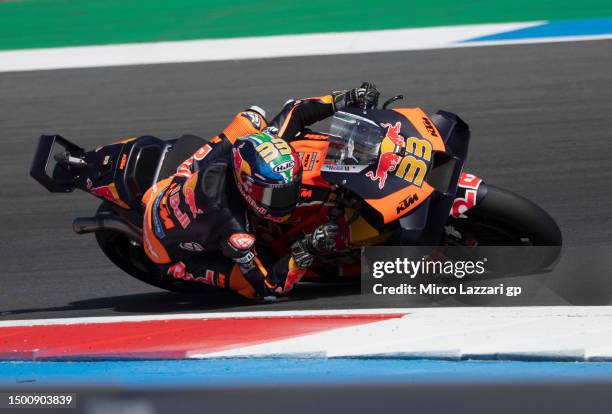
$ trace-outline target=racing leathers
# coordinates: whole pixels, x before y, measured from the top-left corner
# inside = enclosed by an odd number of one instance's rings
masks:
[[[291,246],[290,253],[270,265],[257,251],[255,237],[251,232],[249,220],[249,208],[239,193],[232,175],[232,146],[235,140],[243,136],[267,130],[288,141],[292,140],[309,125],[332,115],[336,111],[359,100],[358,92],[353,91],[335,92],[325,96],[287,102],[281,111],[268,124],[259,111],[250,109],[238,113],[226,128],[181,164],[174,175],[155,184],[144,196],[145,210],[143,231],[145,252],[160,268],[164,276],[203,283],[232,290],[245,297],[269,298],[288,292],[303,276],[316,255],[330,251],[334,248],[338,229],[335,224],[325,224]]]

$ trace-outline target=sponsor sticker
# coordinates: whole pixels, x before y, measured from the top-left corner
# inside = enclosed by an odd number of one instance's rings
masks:
[[[119,167],[120,170],[124,170],[125,167],[127,162],[127,154],[123,153],[125,154],[122,154]]]
[[[253,235],[246,233],[235,233],[230,236],[228,240],[231,246],[239,250],[247,250],[251,248],[255,242],[255,238]]]
[[[152,214],[153,222],[153,226],[154,232],[157,238],[161,240],[166,236],[163,225],[161,221],[159,216],[155,212],[159,211],[161,201],[164,196],[163,192],[154,200],[153,208],[154,214]]]
[[[180,208],[180,196],[178,192],[176,192],[169,197],[169,203],[173,213],[181,225],[184,229],[188,227],[191,222],[187,214],[183,213]],[[176,187],[179,188],[181,187]]]
[[[401,178],[418,187],[422,186],[425,177],[428,169],[428,164],[431,160],[433,151],[431,143],[428,140],[415,137],[411,137],[405,138],[400,135],[401,124],[398,120],[394,125],[384,123],[380,125],[387,129],[385,137],[381,141],[377,163],[373,171],[369,171],[365,174],[373,181],[378,181],[378,188],[383,189],[385,185],[388,174],[394,172],[397,177]]]
[[[419,200],[419,199],[417,194],[413,194],[402,200],[396,208],[396,211],[398,214],[406,210],[413,204]]]
[[[369,171],[365,174],[373,181],[378,181],[378,185],[379,189],[383,189],[385,185],[388,173],[394,171],[402,156],[396,152],[405,147],[404,139],[400,134],[401,124],[398,120],[394,125],[385,123],[381,123],[381,127],[387,128],[386,134],[381,142],[380,147],[379,154],[376,166],[373,171]]]
[[[204,159],[208,154],[211,150],[213,148],[209,145],[207,144],[200,148],[194,153],[193,157],[196,161],[200,161]]]
[[[429,118],[424,116],[422,119],[424,125],[429,134],[434,137],[438,137],[438,135],[435,128]]]
[[[327,171],[328,172],[336,172],[357,173],[368,167],[364,165],[353,165],[331,164],[326,164],[322,166],[321,171],[323,172]]]
[[[298,155],[301,160],[303,169],[305,171],[312,171],[316,162],[317,154],[316,152],[300,152]]]
[[[451,214],[454,218],[468,218],[464,213],[466,212],[475,206],[477,201],[477,194],[478,190],[483,180],[473,174],[461,173],[458,183],[458,195],[453,202]],[[464,192],[463,196],[459,196],[461,190],[465,191]]]
[[[295,162],[293,160],[289,160],[289,161],[282,162],[282,163],[273,167],[273,171],[277,173],[283,172],[291,169],[295,166]]]

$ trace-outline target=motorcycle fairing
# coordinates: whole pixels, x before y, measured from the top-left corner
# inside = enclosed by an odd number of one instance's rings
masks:
[[[389,170],[384,185],[381,189],[378,182],[368,177],[368,172],[376,176],[376,162],[375,165],[360,166],[364,169],[349,168],[345,165],[326,165],[321,171],[322,177],[329,182],[346,188],[365,199],[381,199],[399,190],[406,188],[407,181],[395,174],[396,169]],[[399,134],[404,140],[411,137],[427,140],[419,131],[405,115],[397,111],[377,110],[346,109],[346,113],[370,119],[383,128],[381,125],[400,125]],[[438,139],[431,145],[432,149],[443,149],[443,142]],[[381,157],[383,149],[379,149],[378,162]],[[426,116],[418,107],[409,110],[419,111]],[[425,162],[427,170],[431,161]],[[412,116],[413,112],[409,112]]]
[[[433,187],[426,183],[419,188],[413,185],[403,188],[392,193],[385,197],[373,199],[365,199],[366,202],[382,215],[384,224],[389,223],[409,213],[421,205],[434,191]]]
[[[166,142],[151,136],[145,136],[135,139],[125,140],[99,148],[95,151],[85,154],[85,160],[96,170],[105,172],[101,174],[93,174],[88,177],[85,190],[97,196],[104,198],[125,209],[133,209],[140,212],[142,208],[141,197],[154,182],[160,162],[168,146]],[[105,193],[111,196],[104,196]]]
[[[404,179],[396,175],[395,171],[389,171],[385,185],[381,188],[365,174],[374,170],[377,166],[361,165],[323,164],[323,160],[329,147],[327,140],[299,140],[291,143],[301,155],[305,176],[311,174],[308,181],[314,183],[328,182],[347,188],[363,198],[372,211],[365,220],[380,234],[388,232],[387,224],[399,219],[400,228],[395,236],[400,242],[417,241],[422,238],[433,240],[441,234],[442,224],[451,209],[457,190],[457,183],[467,152],[469,141],[469,130],[466,124],[454,114],[441,111],[428,118],[420,108],[409,108],[396,111],[372,111],[354,110],[358,116],[366,116],[379,124],[393,124],[400,122],[400,134],[405,139],[404,133],[419,139],[427,139],[431,143],[432,155],[424,181],[421,186],[407,185]],[[314,215],[325,214],[325,205],[329,192],[322,191],[321,187],[304,184],[300,203],[292,216],[292,222],[302,224]],[[349,236],[349,241],[358,243],[359,237],[354,240]],[[368,213],[369,209],[362,208],[361,214]],[[327,184],[324,190],[329,190]]]
[[[446,136],[439,130],[435,122],[419,108],[400,108],[392,111],[364,110],[353,109],[345,112],[369,118],[381,126],[395,126],[394,132],[402,137],[405,147],[402,155],[392,156],[396,158],[395,165],[380,166],[381,161],[385,156],[384,152],[389,150],[381,145],[376,163],[361,170],[343,171],[344,165],[333,166],[324,166],[321,170],[321,174],[327,181],[347,188],[360,196],[381,215],[382,226],[409,214],[417,208],[435,191],[439,190],[447,194],[454,194],[456,187],[452,182],[457,180],[467,148],[455,148],[456,144],[447,149],[447,145],[452,127],[442,123],[445,128]],[[417,172],[425,177],[423,181],[406,185]],[[436,174],[440,166],[445,166],[445,174]],[[429,182],[430,177],[438,178],[432,181],[436,187]],[[455,152],[464,157],[455,157]],[[415,165],[424,170],[419,172]],[[437,115],[444,117],[440,111]],[[427,147],[422,141],[428,142]],[[387,128],[387,135],[391,134]],[[378,177],[379,183],[374,180]],[[389,138],[385,137],[383,142]],[[432,170],[436,170],[435,175]]]
[[[417,208],[399,219],[399,227],[394,236],[394,240],[399,243],[415,243],[427,245],[439,244],[445,223],[456,197],[460,175],[467,155],[470,136],[469,128],[466,123],[453,113],[438,110],[431,118],[445,143],[445,152],[436,154],[440,157],[434,160],[433,166],[428,175],[427,182],[433,185],[435,189],[426,201]],[[447,183],[442,185],[436,184],[436,182]],[[450,181],[446,180],[450,176]]]

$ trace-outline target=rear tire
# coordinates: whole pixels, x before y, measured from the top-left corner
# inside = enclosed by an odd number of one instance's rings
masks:
[[[149,259],[141,245],[130,240],[128,236],[120,232],[112,230],[100,230],[95,232],[96,240],[101,249],[110,260],[119,268],[131,276],[147,284],[166,290],[179,293],[199,293],[212,290],[216,288],[201,283],[178,280],[168,276],[163,276],[156,265]],[[110,211],[112,208],[109,204],[105,202],[98,208],[98,214],[103,214]]]

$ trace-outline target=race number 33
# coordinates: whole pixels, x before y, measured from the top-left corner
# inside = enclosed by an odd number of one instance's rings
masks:
[[[291,154],[291,149],[288,144],[284,140],[277,138],[272,138],[269,142],[265,142],[256,147],[256,149],[261,155],[264,160],[264,162],[269,163],[280,154],[283,155],[287,155]]]
[[[427,164],[431,161],[432,155],[432,146],[430,142],[424,139],[420,139],[415,137],[410,137],[406,139],[405,148],[407,154],[403,157],[398,166],[396,172],[396,176],[401,178],[419,187],[421,187],[427,171]]]

